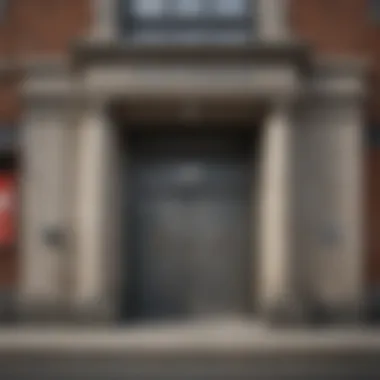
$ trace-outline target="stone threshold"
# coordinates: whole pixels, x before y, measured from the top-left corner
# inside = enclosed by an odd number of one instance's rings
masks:
[[[235,322],[204,322],[206,323],[126,327],[31,327],[16,327],[0,329],[0,354],[33,352],[33,354],[46,353],[50,355],[59,354],[77,355],[82,354],[107,354],[120,353],[135,356],[166,356],[170,357],[193,355],[214,356],[268,355],[281,353],[302,355],[327,354],[361,354],[380,353],[380,328],[368,327],[335,327],[310,329],[302,328],[274,328],[257,323]]]

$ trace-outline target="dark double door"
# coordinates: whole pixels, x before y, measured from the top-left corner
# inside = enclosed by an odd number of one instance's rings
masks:
[[[130,163],[127,178],[129,193],[128,224],[129,233],[126,265],[129,269],[127,288],[129,296],[126,310],[143,319],[172,319],[208,316],[223,316],[247,311],[250,301],[249,288],[251,268],[249,247],[250,211],[250,154],[246,136],[228,135],[214,136],[170,135],[143,136],[131,138],[129,159]]]

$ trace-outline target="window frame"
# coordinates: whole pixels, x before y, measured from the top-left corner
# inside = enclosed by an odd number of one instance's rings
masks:
[[[202,12],[197,15],[186,16],[168,15],[166,14],[158,16],[140,18],[133,14],[132,9],[132,0],[118,0],[118,31],[123,38],[129,38],[133,39],[146,32],[166,34],[177,33],[185,33],[187,32],[196,33],[200,32],[211,37],[213,33],[228,32],[232,34],[236,32],[241,33],[244,40],[248,39],[254,32],[254,17],[256,10],[258,4],[254,5],[252,0],[244,0],[244,5],[246,10],[243,15],[230,15],[212,14],[202,15]],[[170,38],[162,40],[164,44],[172,42]],[[162,0],[164,1],[173,3],[173,0]]]

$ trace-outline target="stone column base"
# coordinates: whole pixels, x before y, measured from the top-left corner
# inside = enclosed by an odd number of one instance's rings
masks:
[[[85,325],[100,325],[113,324],[116,319],[115,315],[116,313],[109,307],[99,304],[92,304],[82,305],[74,307],[66,304],[50,303],[35,303],[31,304],[27,304],[19,305],[16,313],[18,321],[23,324],[38,324],[49,325],[54,324]]]
[[[281,298],[265,309],[263,313],[264,320],[271,325],[286,326],[301,325],[307,323],[308,317],[307,310],[305,306],[298,300],[293,299]]]
[[[349,304],[347,305],[343,305],[331,307],[321,305],[319,309],[311,310],[312,314],[310,315],[314,322],[319,323],[325,324],[350,325],[358,325],[365,322],[365,312],[364,308],[356,305]]]
[[[66,323],[70,321],[70,311],[68,305],[63,303],[53,302],[31,302],[29,303],[19,303],[17,306],[17,311],[18,321],[23,324],[59,324]]]
[[[87,303],[74,306],[71,310],[71,319],[75,322],[79,324],[102,325],[107,325],[114,324],[117,319],[116,311],[106,303],[96,302]]]

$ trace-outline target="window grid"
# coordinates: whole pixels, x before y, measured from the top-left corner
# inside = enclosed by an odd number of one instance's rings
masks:
[[[240,33],[241,39],[246,40],[252,32],[252,22],[253,10],[251,4],[253,0],[241,0],[241,9],[236,8],[236,4],[239,0],[155,0],[151,3],[155,8],[149,9],[145,8],[141,13],[141,5],[143,0],[131,0],[127,1],[121,1],[122,8],[120,13],[121,17],[121,32],[126,37],[138,37],[145,34],[160,35],[162,42],[180,39],[181,34],[186,35],[192,34],[202,36],[198,38],[199,42],[209,38],[215,40],[216,34],[224,35],[228,38],[229,33],[236,36]],[[200,2],[195,7],[196,1]],[[195,10],[198,6],[198,12]]]

